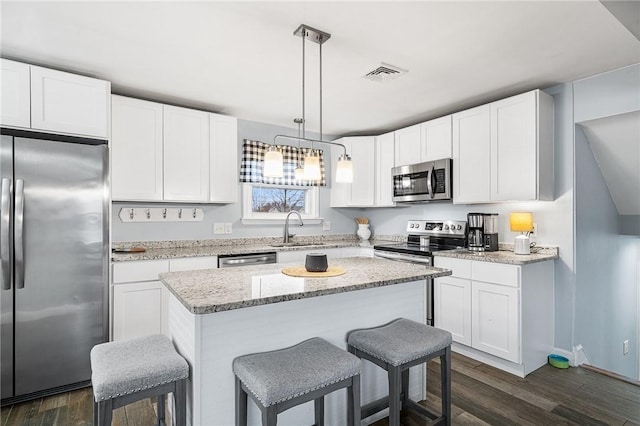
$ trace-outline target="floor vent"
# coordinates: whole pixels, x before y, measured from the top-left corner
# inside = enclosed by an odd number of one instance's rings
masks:
[[[374,81],[379,82],[383,82],[395,79],[407,73],[409,71],[386,63],[381,63],[380,66],[366,74],[364,78]]]

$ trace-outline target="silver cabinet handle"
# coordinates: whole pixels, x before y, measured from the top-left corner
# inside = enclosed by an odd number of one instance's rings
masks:
[[[19,289],[24,288],[25,274],[24,243],[24,182],[21,178],[16,180],[15,195],[15,215],[14,219],[15,241],[15,276],[16,288]]]
[[[433,188],[432,183],[431,181],[433,172],[432,170],[428,170],[427,173],[427,190],[429,194],[429,195],[432,199],[434,195],[433,192]]]
[[[11,179],[7,178],[2,178],[1,185],[0,218],[0,264],[1,270],[2,290],[11,290],[10,235],[10,220],[11,216],[10,212],[11,202]]]

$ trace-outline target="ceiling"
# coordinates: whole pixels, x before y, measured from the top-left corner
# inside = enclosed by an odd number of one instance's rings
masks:
[[[640,41],[597,0],[580,1],[356,2],[177,2],[99,2],[1,2],[0,54],[4,57],[94,76],[112,81],[112,92],[228,114],[248,120],[294,127],[293,118],[301,116],[302,40],[292,32],[303,23],[333,35],[323,46],[323,128],[325,135],[377,134],[535,88],[544,88],[640,62]],[[318,45],[307,42],[307,130],[318,132],[319,110]],[[374,82],[362,77],[383,62],[409,70],[405,76],[384,83]]]
[[[640,182],[640,110],[599,119],[581,122],[595,158],[608,188],[614,203],[620,215],[640,215],[640,198],[639,194]]]

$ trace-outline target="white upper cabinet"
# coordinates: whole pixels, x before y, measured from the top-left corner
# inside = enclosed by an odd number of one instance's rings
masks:
[[[375,203],[375,154],[374,137],[365,136],[363,137],[345,137],[334,142],[344,144],[350,157],[351,156],[353,164],[353,183],[339,183],[335,181],[337,163],[338,157],[344,153],[343,147],[335,146],[331,146],[331,182],[330,207],[372,207]]]
[[[489,104],[491,108],[491,201],[502,201],[553,200],[554,169],[553,144],[553,99],[543,92],[536,90]]]
[[[463,203],[485,202],[490,199],[490,108],[488,104],[458,113],[453,114],[453,194],[454,202]]]
[[[0,58],[0,125],[23,128],[66,134],[105,139],[109,137],[110,82],[30,65]]]
[[[395,166],[400,166],[414,164],[446,158],[451,158],[452,154],[452,116],[449,115],[395,131]]]
[[[465,111],[453,115],[454,203],[479,203],[505,201],[554,200],[553,119],[553,98],[543,92],[535,90]]]
[[[35,66],[31,66],[31,125],[33,129],[103,138],[109,138],[109,120],[110,82]]]
[[[395,131],[395,166],[401,166],[415,164],[421,162],[422,148],[422,136],[421,125],[417,124],[412,126]]]
[[[208,201],[209,195],[209,114],[205,112],[172,106],[164,105],[163,133],[164,137],[164,201],[204,202]]]
[[[112,169],[111,180],[112,198],[116,200],[129,201],[163,201],[163,195],[163,108],[162,104],[113,95],[112,100],[112,123],[111,156]]]
[[[239,181],[238,166],[237,118],[217,114],[209,113],[210,143],[209,172],[209,201],[219,203],[233,203],[237,202],[239,185],[234,184]]]
[[[158,201],[196,203],[232,203],[237,201],[238,182],[237,139],[237,122],[235,118],[211,113],[118,96],[113,96],[112,127],[112,199],[116,201]]]
[[[0,125],[7,126],[29,128],[31,123],[30,116],[30,65],[4,59],[0,59]]]
[[[421,161],[432,161],[452,157],[452,115],[447,116],[432,120],[421,124],[421,130],[422,134],[421,139]]]
[[[389,132],[375,137],[375,205],[379,207],[396,206],[392,199],[393,195],[392,176],[391,170],[394,166],[395,150],[395,132]]]

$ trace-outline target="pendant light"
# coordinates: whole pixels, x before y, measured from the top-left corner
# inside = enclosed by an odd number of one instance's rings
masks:
[[[263,176],[267,177],[276,178],[280,178],[284,176],[283,167],[283,156],[282,154],[275,145],[270,145],[264,157],[264,163]]]
[[[336,177],[335,175],[336,182],[343,183],[353,183],[353,168],[351,159],[346,153],[339,156],[338,161],[336,167]]]

